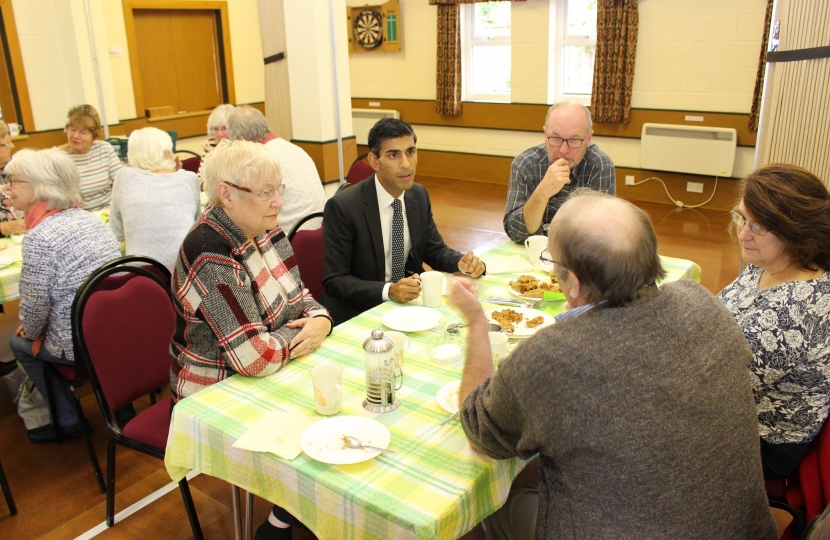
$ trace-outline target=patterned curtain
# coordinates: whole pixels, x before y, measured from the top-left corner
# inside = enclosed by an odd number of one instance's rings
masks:
[[[526,1],[524,0],[429,0],[429,5],[437,5],[437,63],[436,86],[436,112],[443,115],[458,116],[462,115],[461,89],[462,85],[461,70],[460,10],[459,4],[469,4],[490,1]]]
[[[757,132],[762,96],[769,39],[772,12],[774,0],[767,0],[766,14],[762,40],[762,45],[756,75],[756,81],[754,90],[749,122],[748,129],[753,132]]]
[[[593,121],[607,122],[628,123],[630,119],[631,99],[638,28],[638,11],[637,0],[597,0],[597,36],[591,107]]]

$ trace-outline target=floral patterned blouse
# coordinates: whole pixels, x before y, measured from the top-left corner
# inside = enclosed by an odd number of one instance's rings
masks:
[[[754,356],[749,369],[758,415],[760,436],[771,444],[810,442],[819,432],[830,407],[830,291],[830,276],[827,272],[813,279],[785,283],[763,290],[758,285],[763,269],[749,264],[733,283],[718,294],[719,298],[735,316],[746,337]]]
[[[0,170],[0,221],[10,221],[24,218],[24,213],[20,211],[17,211],[12,208],[12,204],[5,191],[8,185],[8,179],[2,170]]]

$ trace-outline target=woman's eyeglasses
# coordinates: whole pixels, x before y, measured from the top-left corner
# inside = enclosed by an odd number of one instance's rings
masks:
[[[748,224],[751,232],[758,235],[762,236],[767,234],[768,229],[762,225],[756,222],[749,222],[739,211],[733,210],[729,213],[731,213],[732,220],[737,226],[742,227]]]
[[[270,188],[266,190],[262,191],[258,191],[245,187],[239,186],[235,184],[228,182],[223,182],[226,184],[239,190],[253,194],[257,196],[264,201],[269,201],[273,197],[275,193],[282,195],[285,189],[285,184],[281,184],[276,188]]]

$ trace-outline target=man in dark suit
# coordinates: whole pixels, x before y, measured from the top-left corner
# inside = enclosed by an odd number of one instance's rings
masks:
[[[446,246],[433,220],[429,195],[424,187],[414,183],[417,160],[416,136],[410,124],[397,119],[385,118],[376,123],[370,131],[368,139],[370,150],[368,161],[376,173],[355,186],[340,192],[326,203],[324,217],[324,304],[337,325],[387,300],[404,303],[416,298],[420,292],[420,274],[425,263],[435,270],[446,272],[462,272],[478,278],[484,271],[484,265],[471,251],[464,255]]]

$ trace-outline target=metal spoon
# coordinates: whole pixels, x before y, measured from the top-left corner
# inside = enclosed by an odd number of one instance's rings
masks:
[[[343,435],[343,440],[348,448],[357,449],[372,450],[381,452],[387,454],[394,454],[397,452],[390,450],[381,448],[367,445],[363,445],[360,440],[355,437],[347,435]]]

